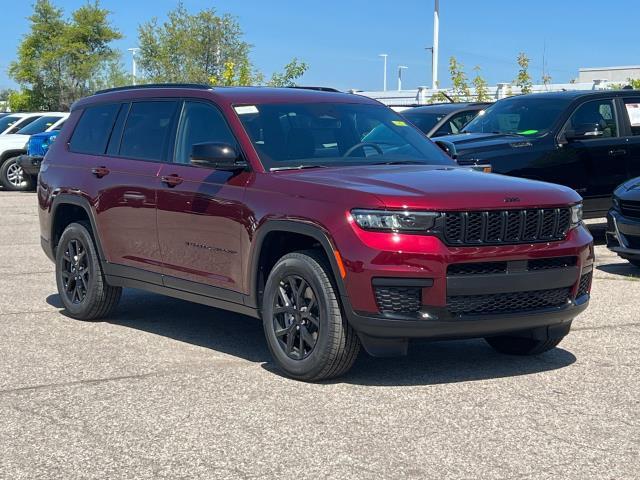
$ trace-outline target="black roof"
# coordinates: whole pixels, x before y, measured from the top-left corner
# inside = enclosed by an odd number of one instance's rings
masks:
[[[555,99],[572,100],[584,97],[590,97],[597,98],[611,96],[635,96],[640,95],[640,90],[625,89],[623,90],[572,90],[556,92],[543,92],[531,93],[523,95],[518,95],[504,99],[526,98],[547,99]]]
[[[420,106],[403,111],[402,114],[419,113],[447,114],[452,112],[470,109],[480,110],[491,105],[491,103],[475,102],[476,103],[468,102],[458,102],[456,103],[444,103]]]

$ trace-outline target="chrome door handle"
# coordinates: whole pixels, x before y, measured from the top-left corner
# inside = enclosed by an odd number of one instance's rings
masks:
[[[611,149],[613,150],[609,150],[608,154],[613,157],[626,155],[627,154],[627,150],[625,149]]]
[[[97,178],[101,178],[109,174],[110,172],[111,171],[107,168],[103,166],[98,166],[100,167],[95,167],[91,169],[92,174],[96,176]]]

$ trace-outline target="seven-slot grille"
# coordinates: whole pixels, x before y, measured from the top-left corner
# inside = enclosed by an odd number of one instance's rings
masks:
[[[640,201],[619,200],[620,210],[623,215],[629,217],[636,218],[640,218]]]
[[[446,243],[453,245],[510,244],[562,240],[570,229],[571,213],[570,208],[545,209],[508,210],[490,211],[450,212],[444,214],[445,227],[444,231]]]

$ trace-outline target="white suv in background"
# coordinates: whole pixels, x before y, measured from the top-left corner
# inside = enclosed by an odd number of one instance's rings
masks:
[[[23,169],[17,164],[17,158],[26,152],[28,142],[31,135],[48,131],[56,130],[61,128],[64,121],[68,118],[69,114],[60,112],[41,112],[37,114],[26,114],[29,115],[37,115],[36,119],[29,122],[26,125],[14,132],[16,123],[11,129],[11,133],[0,136],[0,183],[5,189],[17,191],[23,191],[32,188],[34,179],[24,173]],[[2,117],[0,120],[1,123],[7,117]]]
[[[46,112],[36,112],[32,113],[11,113],[1,118],[0,119],[0,135],[4,135],[16,133],[17,131],[43,116]]]

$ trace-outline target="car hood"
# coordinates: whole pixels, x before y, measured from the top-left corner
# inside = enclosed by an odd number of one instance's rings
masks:
[[[290,180],[304,184],[298,189],[301,195],[310,196],[316,191],[325,196],[332,189],[349,190],[374,196],[386,208],[418,208],[430,210],[459,210],[557,206],[570,204],[580,201],[581,197],[574,191],[564,186],[494,174],[488,174],[455,167],[403,165],[393,166],[378,165],[280,172],[276,175],[285,175]],[[350,196],[337,195],[329,199],[344,199]],[[328,188],[314,189],[309,184],[321,185]],[[353,205],[350,207],[366,207],[372,205]]]
[[[624,200],[631,200],[640,201],[640,176],[627,181],[619,186],[614,193],[615,196]]]
[[[25,149],[28,141],[30,137],[29,135],[13,134],[6,135],[0,136],[0,151],[6,151],[12,149]]]
[[[433,138],[434,141],[442,140],[454,144],[459,155],[469,151],[479,152],[499,149],[504,150],[518,149],[532,146],[532,138],[528,138],[524,136],[511,134],[477,133],[465,133],[441,137]]]

